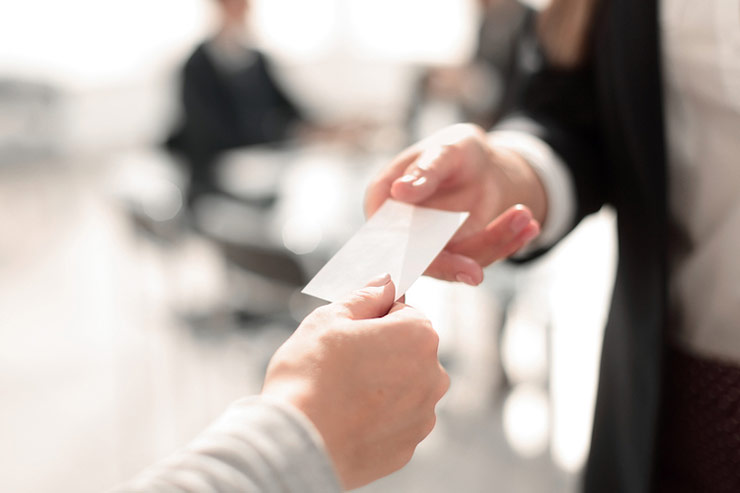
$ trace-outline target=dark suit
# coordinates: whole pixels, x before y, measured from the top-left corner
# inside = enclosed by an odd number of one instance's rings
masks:
[[[213,160],[222,151],[234,148],[279,141],[286,138],[291,125],[301,120],[299,111],[277,84],[271,75],[265,57],[255,50],[253,62],[241,69],[228,72],[218,68],[205,45],[200,45],[186,63],[182,77],[182,102],[184,113],[184,120],[169,142],[169,147],[184,154],[190,166],[194,184],[207,184],[211,181],[210,172]]]
[[[592,493],[641,493],[650,491],[655,480],[656,448],[661,400],[662,367],[666,318],[668,221],[667,210],[667,185],[657,0],[612,0],[602,2],[596,15],[589,55],[584,65],[575,70],[557,70],[543,61],[532,69],[533,51],[539,52],[532,36],[523,44],[531,50],[522,54],[529,67],[518,108],[501,126],[512,128],[525,128],[544,139],[563,159],[572,171],[576,187],[578,220],[607,204],[613,205],[618,214],[619,262],[612,306],[604,340],[592,444],[585,479],[585,491]]]

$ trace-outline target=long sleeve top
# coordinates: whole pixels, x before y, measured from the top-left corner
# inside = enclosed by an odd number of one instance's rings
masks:
[[[333,466],[325,450],[321,436],[307,417],[289,405],[259,397],[247,397],[236,402],[199,436],[184,448],[145,470],[132,480],[115,488],[110,493],[333,493],[342,491]]]

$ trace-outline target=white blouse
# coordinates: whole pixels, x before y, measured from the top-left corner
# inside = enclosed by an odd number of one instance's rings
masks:
[[[679,315],[676,337],[695,352],[740,362],[740,0],[663,0],[661,16],[669,173],[670,213],[687,241],[686,246],[676,242],[671,260],[670,309]]]
[[[695,353],[740,362],[740,0],[660,0],[662,46],[667,134],[670,213],[687,242],[671,241],[670,310],[679,315],[675,335],[679,342]],[[548,193],[548,218],[536,246],[545,246],[562,236],[574,219],[575,201],[572,178],[560,158],[543,141],[523,132],[495,131],[490,134],[490,142],[517,151],[528,161],[539,175]]]

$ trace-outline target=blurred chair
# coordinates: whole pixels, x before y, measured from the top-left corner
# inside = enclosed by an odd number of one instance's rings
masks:
[[[161,242],[167,245],[174,245],[182,235],[185,229],[184,204],[184,192],[187,188],[187,178],[169,154],[152,149],[126,152],[115,156],[112,160],[113,173],[110,179],[110,188],[116,201],[123,207],[137,231],[154,241]]]
[[[60,147],[60,116],[61,94],[50,86],[39,82],[17,79],[0,79],[0,165],[32,161],[48,158],[56,154]]]
[[[291,302],[308,280],[300,259],[282,245],[272,240],[270,234],[272,218],[268,208],[256,207],[222,195],[214,194],[200,196],[192,208],[192,224],[196,231],[213,243],[226,261],[228,269],[228,298],[226,302],[230,309],[243,319],[291,317]]]

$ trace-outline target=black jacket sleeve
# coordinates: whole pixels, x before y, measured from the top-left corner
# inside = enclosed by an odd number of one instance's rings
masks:
[[[575,226],[583,217],[598,210],[609,201],[609,171],[599,124],[600,120],[596,94],[596,84],[592,59],[586,59],[582,65],[573,69],[560,69],[550,64],[536,36],[536,23],[533,15],[531,20],[526,23],[517,47],[517,73],[513,101],[506,115],[496,129],[517,130],[529,133],[543,140],[556,152],[570,170],[574,181],[577,204]]]

